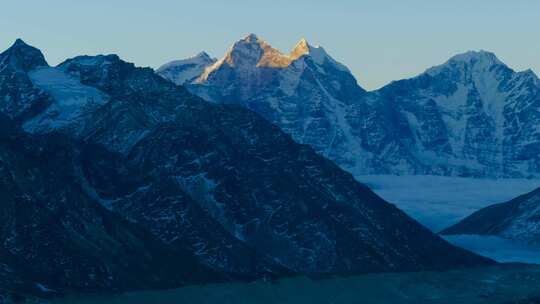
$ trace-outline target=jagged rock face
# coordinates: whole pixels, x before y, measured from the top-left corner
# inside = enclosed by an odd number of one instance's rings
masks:
[[[453,57],[445,64],[430,69],[418,77],[394,82],[377,91],[367,93],[359,87],[349,71],[330,57],[320,48],[313,48],[303,39],[289,55],[282,54],[254,35],[250,35],[234,45],[224,58],[206,69],[200,77],[187,86],[190,91],[202,97],[215,102],[239,104],[257,112],[292,136],[298,142],[311,145],[318,153],[332,159],[343,168],[355,174],[427,174],[502,177],[519,177],[538,176],[540,171],[540,133],[537,128],[540,123],[540,80],[530,71],[516,73],[499,61],[493,54],[486,52],[471,52]],[[174,81],[169,74],[159,73],[164,77]]]
[[[455,225],[444,230],[441,234],[452,235],[465,234],[494,235],[510,239],[535,243],[540,243],[540,188],[531,192],[520,196],[512,200],[507,202],[486,207],[472,214]]]
[[[23,120],[34,115],[50,104],[51,102],[50,98],[40,90],[34,87],[32,83],[27,77],[26,72],[37,67],[44,67],[48,66],[43,56],[39,50],[25,44],[21,40],[17,40],[14,45],[7,50],[0,54],[0,111],[10,118],[17,120]]]
[[[33,294],[37,296],[49,296],[75,291],[80,292],[124,290],[143,288],[173,287],[185,284],[221,280],[225,278],[216,274],[199,265],[191,252],[181,246],[168,246],[150,233],[102,207],[93,195],[85,190],[88,186],[81,173],[82,164],[79,154],[80,147],[60,135],[32,137],[22,133],[13,127],[14,122],[2,115],[0,119],[0,192],[2,199],[0,206],[0,269],[1,294],[6,290],[14,294]],[[85,147],[85,154],[93,156],[86,162],[93,163],[98,162],[110,172],[122,169],[117,167],[119,163],[110,160],[116,157],[100,147]]]
[[[98,165],[106,162],[107,155],[95,156],[90,153],[81,152],[84,160],[83,171],[93,192],[107,208],[146,228],[165,243],[172,246],[187,246],[197,257],[200,262],[214,269],[238,279],[256,279],[266,277],[279,277],[292,274],[292,271],[278,264],[269,256],[254,249],[235,237],[218,222],[199,198],[211,196],[198,176],[187,176],[187,180],[193,180],[194,185],[190,184],[179,175],[167,172],[174,168],[153,168],[146,166],[147,159],[138,158],[134,159],[130,156],[122,156],[121,160],[129,166],[114,171],[108,170],[108,166]],[[107,117],[107,119],[119,119],[132,107],[125,102],[123,110],[117,112],[119,116]],[[160,159],[167,162],[166,166],[175,166],[171,162],[175,155],[168,155]],[[156,146],[145,145],[145,149],[160,149]],[[98,135],[91,140],[99,141],[102,135]],[[141,147],[142,141],[134,149]],[[111,128],[124,127],[111,125]],[[179,153],[177,150],[170,153]],[[148,133],[145,138],[152,135]],[[123,134],[118,131],[117,135]]]
[[[364,93],[346,67],[335,61],[320,47],[313,47],[304,40],[300,41],[288,56],[283,54],[255,35],[251,35],[235,43],[224,58],[207,68],[202,75],[188,86],[189,90],[210,101],[242,105],[260,114],[274,124],[278,125],[298,142],[311,145],[318,152],[335,160],[339,160],[348,167],[355,167],[363,154],[351,151],[359,151],[360,146],[352,134],[346,118],[346,109],[348,104],[359,99]],[[175,81],[174,77],[158,71],[163,77]]]
[[[74,107],[60,107],[61,113],[40,122],[50,128],[28,128],[28,121],[35,121],[34,116],[19,124],[38,139],[52,132],[59,132],[78,142],[78,169],[64,168],[73,162],[66,160],[62,172],[75,174],[84,195],[149,232],[173,249],[186,248],[194,254],[200,263],[233,277],[253,278],[288,275],[292,273],[313,274],[346,274],[377,271],[408,271],[430,269],[442,269],[487,264],[492,262],[450,245],[377,196],[331,162],[318,155],[309,147],[295,143],[290,137],[258,115],[241,107],[210,104],[158,76],[150,69],[137,68],[113,55],[70,59],[47,73],[63,84],[46,82],[34,75],[43,69],[37,68],[27,73],[28,80],[58,105],[67,105],[74,95],[87,111],[66,123],[57,123],[60,117],[73,117]],[[57,157],[70,159],[70,155],[60,153]],[[67,88],[76,93],[64,94]]]
[[[34,69],[38,67],[48,66],[48,65],[42,53],[37,49],[28,45],[18,38],[13,45],[7,50],[0,54],[0,66],[3,68],[8,66],[13,69],[22,71],[27,72]]]
[[[497,59],[494,54],[482,51],[467,53],[453,57],[443,65],[432,68],[416,78],[395,82],[380,90],[378,94],[405,117],[412,131],[415,144],[413,154],[432,170],[443,174],[489,176],[538,176],[540,167],[540,133],[538,129],[540,122],[540,82],[531,71],[516,73]]]
[[[102,96],[106,103],[100,107],[83,107],[88,111],[84,116],[76,115],[81,110],[75,107],[62,107],[58,114],[54,116],[40,114],[21,123],[25,131],[44,136],[49,132],[59,131],[73,138],[102,145],[112,152],[128,155],[131,149],[152,130],[166,122],[175,120],[184,112],[178,107],[187,106],[198,106],[197,110],[203,111],[200,100],[184,90],[166,82],[149,69],[136,69],[133,65],[122,61],[116,56],[105,56],[87,57],[83,56],[67,61],[56,68],[48,68],[46,74],[56,76],[48,80],[56,85],[49,86],[33,75],[43,72],[41,68],[29,72],[27,77],[46,94],[50,94],[54,104],[68,104],[74,99],[72,94],[63,94],[64,91],[75,92],[77,105],[85,101],[96,101],[95,96]],[[174,247],[185,246],[183,241],[189,242],[189,248],[195,254],[203,245],[209,247],[206,254],[199,253],[199,258],[202,262],[237,278],[259,278],[265,276],[282,276],[292,273],[268,257],[255,251],[227,233],[195,203],[178,185],[175,180],[167,177],[157,178],[140,175],[141,171],[127,167],[116,169],[128,173],[124,174],[117,173],[109,160],[110,154],[98,160],[94,150],[87,154],[83,149],[81,153],[86,164],[82,168],[90,181],[97,183],[96,189],[106,188],[105,193],[94,189],[93,182],[87,186],[90,190],[88,194],[104,205],[143,225],[166,243]],[[70,120],[58,120],[59,117],[74,117]],[[105,180],[97,178],[115,176]],[[114,207],[108,202],[115,201]],[[101,194],[110,199],[102,199]],[[171,179],[175,183],[170,187]],[[80,80],[73,84],[75,78]],[[96,164],[104,164],[96,168]]]
[[[151,71],[136,68],[119,61],[108,69],[126,71],[103,75],[99,64],[93,68],[76,63],[80,60],[76,58],[61,65],[66,71],[79,75],[85,85],[94,86],[112,96],[112,100],[90,120],[96,123],[88,125],[87,139],[111,147],[118,146],[106,141],[114,138],[130,148],[117,151],[125,154],[130,164],[160,177],[160,182],[151,187],[139,189],[128,198],[106,198],[115,202],[110,207],[138,221],[144,221],[167,242],[187,239],[205,263],[224,271],[238,271],[253,272],[253,266],[270,260],[294,272],[309,273],[346,273],[372,271],[380,267],[389,270],[400,268],[409,263],[416,264],[427,257],[405,261],[412,253],[394,255],[387,251],[404,251],[413,244],[396,236],[397,230],[377,230],[377,220],[367,219],[362,204],[373,204],[367,209],[387,205],[381,200],[371,203],[363,202],[373,195],[368,189],[363,187],[351,192],[350,188],[357,185],[351,177],[305,147],[299,146],[273,126],[249,111],[227,106],[210,105],[154,75]],[[241,253],[228,247],[242,248],[238,242],[252,248],[263,260],[247,255],[244,259],[258,262],[252,265],[234,266],[233,262],[242,260]],[[165,188],[174,193],[155,202],[155,208],[150,208],[144,203],[159,193],[159,188]],[[387,216],[399,218],[404,215],[390,207],[387,214],[383,211],[370,215],[383,220]],[[332,222],[330,216],[351,220],[347,228]],[[189,207],[180,193],[186,193],[199,207]],[[208,231],[213,224],[212,230],[227,237],[214,240]],[[206,214],[209,224],[201,225],[196,221]],[[354,262],[342,262],[360,254],[365,257]],[[322,191],[312,184],[336,189]],[[133,143],[132,131],[142,135]],[[375,248],[372,254],[360,253],[368,248]],[[392,267],[392,259],[405,259]],[[180,234],[178,228],[182,231],[191,231],[191,235]],[[171,213],[171,203],[175,206],[176,213]],[[278,269],[270,263],[263,267]],[[118,87],[110,88],[109,83],[116,83]],[[331,204],[345,205],[334,209]],[[346,242],[338,239],[348,235]],[[351,233],[350,229],[361,231]],[[124,92],[119,96],[114,92]],[[141,89],[143,84],[149,87]]]
[[[290,148],[291,142],[286,140],[275,140],[267,144],[258,144],[256,149],[245,143],[252,141],[259,142],[259,138],[239,137],[232,121],[220,122],[223,113],[205,113],[204,117],[196,116],[192,120],[165,126],[149,135],[131,153],[134,162],[138,163],[145,158],[149,170],[156,167],[168,168],[174,178],[229,234],[277,260],[281,264],[301,273],[340,273],[369,271],[381,267],[392,267],[389,260],[399,257],[385,257],[389,250],[404,251],[399,242],[413,246],[410,240],[400,240],[398,230],[378,230],[375,224],[388,216],[400,218],[402,214],[389,210],[378,212],[364,210],[385,205],[382,201],[369,202],[372,206],[361,206],[370,200],[360,193],[368,189],[347,190],[336,185],[351,185],[353,178],[344,173],[321,180],[321,176],[330,176],[325,166],[334,167],[331,163],[320,163],[316,160],[309,160],[309,152]],[[241,128],[247,132],[253,129],[265,130],[262,121],[241,118],[241,111],[234,121],[241,122]],[[332,193],[346,193],[339,201],[351,203],[357,197],[363,196],[362,202],[355,206],[337,202]],[[217,124],[227,127],[217,137],[210,126]],[[326,185],[331,188],[317,191],[308,184]],[[248,146],[244,153],[235,151],[238,146]],[[218,154],[213,153],[213,146],[219,146],[222,151]],[[378,248],[372,253],[365,253],[367,248]],[[201,246],[205,255],[206,248],[213,250],[212,246]],[[355,256],[358,261],[343,262]],[[316,169],[303,168],[324,167],[322,172]],[[291,159],[308,159],[299,163]],[[372,218],[366,219],[364,212],[368,212]],[[272,162],[271,168],[267,166],[266,162]],[[282,153],[275,153],[276,146]],[[164,164],[163,157],[170,161]],[[410,252],[402,258],[414,253]]]

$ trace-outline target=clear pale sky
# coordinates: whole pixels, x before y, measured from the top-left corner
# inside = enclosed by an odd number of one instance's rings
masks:
[[[364,88],[375,89],[393,80],[414,76],[431,66],[442,63],[455,54],[469,50],[483,49],[495,52],[500,59],[516,70],[533,69],[538,75],[540,71],[540,0],[410,0],[406,1],[318,0],[194,0],[190,1],[154,0],[94,0],[90,1],[58,0],[2,0],[0,14],[0,49],[5,49],[18,37],[42,50],[50,64],[57,64],[69,57],[81,54],[117,53],[123,58],[140,66],[158,67],[165,62],[190,56],[204,50],[214,57],[222,57],[231,44],[246,35],[253,32],[284,52],[288,52],[300,38],[305,37],[311,44],[323,46],[334,58],[348,66]]]

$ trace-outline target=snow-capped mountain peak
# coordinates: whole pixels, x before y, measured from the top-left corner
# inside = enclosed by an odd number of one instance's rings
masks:
[[[540,162],[537,151],[540,137],[535,131],[539,121],[538,107],[540,92],[537,78],[532,71],[516,72],[499,60],[493,53],[485,51],[470,51],[453,57],[443,64],[429,69],[418,77],[393,83],[380,90],[391,103],[392,107],[398,107],[413,131],[412,138],[417,144],[415,154],[419,162],[424,162],[433,168],[439,164],[442,170],[450,170],[451,174],[460,174],[486,176],[537,176]]]
[[[335,68],[342,71],[349,72],[348,68],[335,60],[325,51],[323,47],[319,46],[314,46],[310,45],[306,39],[302,38],[296,45],[291,52],[289,56],[291,60],[295,60],[303,56],[307,56],[312,59],[314,63],[321,66],[328,62],[328,63],[332,64]]]
[[[251,34],[233,44],[225,56],[204,71],[199,78],[194,81],[196,83],[203,83],[207,81],[211,74],[225,65],[231,68],[242,70],[245,75],[249,74],[258,68],[286,69],[295,62],[307,58],[318,67],[319,72],[325,73],[325,68],[329,67],[340,72],[350,73],[349,69],[335,60],[320,46],[311,46],[304,37],[299,41],[289,54],[285,54],[273,47],[263,39],[254,34]],[[174,77],[165,77],[169,79]]]
[[[197,54],[188,58],[184,59],[171,61],[171,62],[164,65],[161,68],[179,64],[208,64],[209,62],[213,63],[217,61],[217,59],[213,58],[208,54],[204,51],[202,51]]]
[[[290,56],[294,58],[298,58],[305,55],[309,55],[310,54],[310,50],[312,47],[307,41],[305,38],[302,38],[295,46],[292,51],[291,50]]]
[[[204,70],[204,72],[194,81],[197,83],[202,83],[208,80],[211,74],[218,70],[222,69],[223,67],[241,70],[243,74],[247,75],[259,68],[283,68],[289,66],[292,61],[290,56],[284,54],[279,50],[274,48],[268,43],[254,34],[253,33],[234,43],[223,58]]]
[[[0,68],[4,67],[8,65],[15,69],[25,71],[29,71],[37,67],[48,66],[48,65],[43,55],[40,50],[27,44],[21,39],[17,39],[12,46],[2,53],[0,55]]]
[[[502,63],[493,52],[488,51],[484,50],[480,50],[478,51],[469,51],[459,54],[455,55],[448,60],[456,62],[460,61],[463,62],[475,63],[479,62],[491,64],[502,64]]]
[[[345,105],[358,101],[365,92],[359,85],[347,68],[333,59],[322,47],[312,45],[305,39],[301,39],[287,55],[256,35],[252,34],[234,43],[223,58],[205,70],[203,74],[194,81],[186,85],[190,91],[209,101],[220,103],[237,103],[255,111],[290,134],[300,143],[314,143],[316,150],[327,156],[335,154],[346,148],[356,152],[360,150],[357,143],[352,143],[352,128],[346,120],[347,115]],[[175,75],[160,73],[163,77],[174,81]],[[353,153],[349,153],[349,159],[354,157]]]
[[[216,60],[209,55],[209,54],[204,51],[202,51],[196,55],[192,57],[193,59],[208,60],[214,60],[214,61]]]
[[[502,67],[508,70],[508,68],[504,63],[500,61],[494,53],[482,50],[478,51],[470,51],[453,56],[446,63],[431,68],[426,71],[427,74],[434,76],[446,71],[446,72],[451,71],[455,74],[457,72],[465,74],[477,74],[488,73],[493,70],[494,67]]]
[[[202,51],[196,55],[186,59],[172,61],[161,66],[156,72],[163,77],[172,81],[177,84],[182,85],[193,81],[203,73],[205,69],[213,65],[217,60],[217,59],[210,57],[206,52]]]
[[[462,175],[489,176],[538,176],[540,161],[537,153],[539,140],[538,123],[540,87],[538,77],[531,71],[516,72],[499,60],[494,53],[486,51],[471,51],[456,55],[440,65],[432,67],[416,77],[394,82],[377,91],[366,93],[358,84],[348,69],[337,62],[321,47],[314,47],[305,39],[301,39],[287,56],[255,35],[249,35],[235,44],[223,59],[217,62],[187,88],[210,102],[237,103],[255,111],[293,136],[298,142],[309,144],[318,152],[333,160],[347,170],[356,174],[376,173]]]
[[[290,56],[285,55],[279,50],[274,48],[268,43],[254,34],[250,34],[243,39],[234,44],[225,57],[225,61],[232,66],[239,64],[249,64],[258,67],[285,67],[289,65],[291,61]]]

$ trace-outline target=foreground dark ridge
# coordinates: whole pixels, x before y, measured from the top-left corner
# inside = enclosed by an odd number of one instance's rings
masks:
[[[150,284],[137,278],[145,276],[160,286],[226,279],[254,279],[295,274],[322,275],[390,271],[442,270],[489,264],[494,262],[452,246],[376,195],[330,161],[315,153],[312,148],[295,143],[290,137],[255,113],[239,107],[210,104],[156,75],[152,69],[135,67],[114,55],[73,58],[56,67],[49,67],[38,50],[20,41],[0,56],[0,107],[5,125],[14,124],[13,144],[4,139],[2,147],[25,147],[30,135],[40,157],[33,162],[45,163],[47,175],[18,168],[25,160],[2,158],[4,178],[8,180],[20,171],[13,187],[4,190],[6,197],[13,197],[11,204],[2,204],[10,221],[1,223],[1,255],[17,258],[4,265],[9,270],[18,269],[16,265],[41,263],[56,270],[54,277],[36,267],[32,269],[42,281],[22,280],[25,284],[59,291],[84,290],[88,285],[103,291],[115,290],[108,284],[110,276],[121,281],[106,261],[112,259],[119,262],[124,276],[135,278],[124,282],[123,288],[139,288]],[[106,215],[112,212],[124,229],[140,229],[142,238],[153,244],[150,251],[145,241],[132,238],[133,233],[116,233],[114,242],[108,234],[88,232],[96,230],[87,223],[105,223],[97,214],[81,211],[82,202]],[[74,268],[63,262],[79,258],[81,250],[67,250],[62,242],[52,242],[39,250],[31,250],[41,239],[54,238],[75,242],[78,246],[96,248],[96,257],[88,267],[102,270],[103,275],[89,275],[90,270]],[[57,230],[38,229],[39,219],[16,212],[27,199],[43,210],[39,214],[58,209],[74,216],[59,222]],[[151,266],[139,270],[138,261],[168,261],[160,257],[176,251],[187,254],[173,269],[187,263],[186,269],[174,271],[181,278],[169,277],[169,270]],[[48,146],[54,133],[71,142],[67,147]],[[129,252],[109,249],[116,242],[123,244],[137,243]],[[18,281],[18,271],[6,271],[7,280]],[[184,276],[194,268],[200,269],[200,276]],[[16,151],[8,152],[21,158],[34,156]],[[74,235],[72,231],[81,231],[97,239]],[[103,250],[92,244],[104,238]],[[40,189],[22,187],[28,184],[42,185]],[[34,252],[31,256],[17,255],[18,252]],[[51,155],[51,163],[47,165],[47,155]],[[7,225],[15,220],[20,225]],[[36,242],[25,242],[28,237]]]
[[[169,246],[144,229],[107,210],[85,191],[85,184],[79,179],[81,166],[78,156],[82,147],[88,153],[96,154],[110,160],[115,157],[101,148],[76,145],[62,135],[29,136],[13,128],[13,122],[1,115],[0,124],[0,196],[2,200],[0,207],[0,228],[2,244],[0,248],[0,292],[44,296],[58,295],[70,290],[85,292],[116,291],[153,288],[169,288],[182,285],[224,281],[230,278],[216,273],[199,264],[191,251],[180,246]]]

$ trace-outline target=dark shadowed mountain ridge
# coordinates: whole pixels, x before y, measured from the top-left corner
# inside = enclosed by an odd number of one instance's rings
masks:
[[[71,149],[52,146],[45,155],[54,156],[44,169],[45,174],[64,174],[55,179],[48,175],[22,174],[19,183],[40,185],[52,193],[50,197],[36,200],[37,205],[49,202],[72,208],[75,213],[70,219],[75,225],[86,226],[76,212],[83,212],[77,204],[119,219],[113,224],[141,229],[141,235],[160,244],[151,247],[159,251],[178,250],[196,258],[183,271],[174,271],[189,283],[183,275],[194,267],[201,267],[201,277],[210,281],[217,278],[202,271],[207,268],[227,278],[252,279],[298,274],[319,275],[391,271],[439,270],[490,264],[494,262],[449,244],[417,223],[393,205],[386,202],[333,163],[318,154],[309,146],[296,143],[291,137],[255,113],[238,106],[211,104],[155,74],[153,70],[134,66],[113,55],[100,56],[81,56],[68,60],[56,67],[38,66],[28,72],[1,70],[0,100],[10,100],[4,96],[17,96],[22,105],[41,105],[24,115],[16,116],[14,125],[20,128],[37,143],[50,144],[52,136],[61,136],[74,143]],[[179,283],[165,273],[147,273],[147,277],[167,285]],[[63,185],[69,182],[77,196],[72,200],[63,196]],[[15,74],[25,86],[5,86]],[[8,173],[25,161],[3,163]],[[33,232],[34,218],[30,218],[21,228]],[[137,279],[153,268],[149,266],[132,275]],[[36,251],[36,256],[47,262],[46,251]],[[16,195],[12,205],[16,211],[21,199]],[[118,242],[130,244],[122,239],[127,233],[118,234]],[[147,262],[164,260],[157,254]],[[24,196],[30,189],[22,188],[19,195]],[[99,287],[105,290],[113,289],[108,285]],[[70,257],[71,252],[67,251],[62,257]],[[137,242],[143,250],[146,243]],[[58,229],[67,229],[63,222]],[[324,64],[333,63],[325,58]]]

